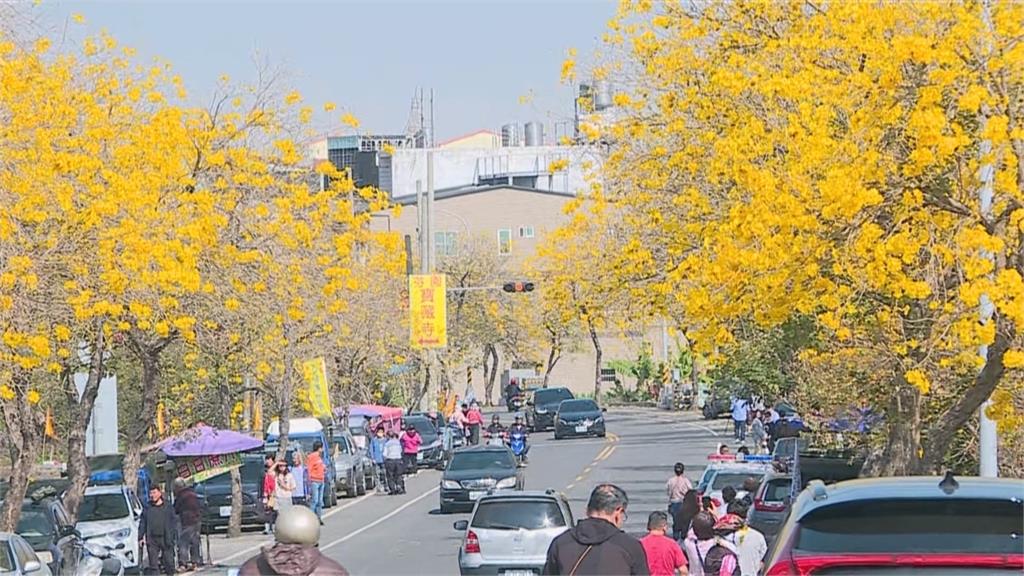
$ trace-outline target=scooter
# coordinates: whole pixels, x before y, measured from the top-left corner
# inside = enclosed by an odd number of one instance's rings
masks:
[[[509,412],[518,412],[523,408],[524,404],[524,398],[521,394],[517,394],[507,398],[506,400],[506,404]]]
[[[114,554],[112,548],[91,542],[85,542],[82,549],[82,556],[76,568],[74,576],[124,576],[124,568],[120,559]],[[119,549],[124,544],[118,544]]]
[[[527,437],[525,433],[521,431],[513,431],[509,433],[509,446],[517,458],[517,464],[521,467],[526,465],[526,459]]]

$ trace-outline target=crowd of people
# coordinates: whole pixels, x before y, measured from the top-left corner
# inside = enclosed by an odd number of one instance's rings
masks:
[[[748,448],[746,453],[763,454],[770,453],[775,443],[779,438],[794,437],[807,430],[807,425],[794,413],[781,414],[776,407],[767,407],[761,397],[753,396],[749,398],[735,397],[731,399],[730,411],[733,424],[733,440],[739,443],[745,443],[749,437],[753,449]]]
[[[701,499],[685,475],[685,466],[678,462],[666,486],[669,500],[668,511],[654,511],[649,514],[646,535],[638,540],[623,532],[629,500],[625,491],[613,484],[601,484],[593,489],[587,505],[587,517],[554,540],[549,548],[543,575],[573,575],[732,576],[755,576],[760,573],[767,547],[764,535],[747,525],[745,520],[758,482],[752,478],[744,483],[745,497],[737,498],[737,488],[727,487],[723,492],[723,502],[716,502],[707,497]]]

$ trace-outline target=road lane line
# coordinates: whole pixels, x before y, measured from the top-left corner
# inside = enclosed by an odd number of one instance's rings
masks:
[[[391,512],[364,526],[348,534],[325,545],[318,548],[322,551],[344,542],[388,520],[412,505],[439,491],[440,486],[435,486],[434,488],[410,501],[397,508]]]
[[[614,446],[611,446],[609,451],[602,457],[599,459],[602,461],[607,460],[615,450],[618,447],[613,445]]]
[[[241,556],[248,555],[259,550],[265,545],[274,541],[272,535],[269,540],[230,555],[224,558],[217,560],[218,563],[227,563]],[[322,516],[324,520],[374,495],[373,493],[368,493],[363,496],[354,499],[339,507],[335,507],[327,513]]]

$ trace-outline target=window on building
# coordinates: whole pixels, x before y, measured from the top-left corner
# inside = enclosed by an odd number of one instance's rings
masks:
[[[512,229],[498,229],[498,236],[499,254],[504,255],[511,254],[512,248]]]
[[[435,254],[442,256],[450,256],[456,254],[456,233],[449,231],[439,231],[435,233]]]
[[[534,232],[534,228],[531,226],[520,226],[519,229],[519,238],[534,238],[535,233]]]

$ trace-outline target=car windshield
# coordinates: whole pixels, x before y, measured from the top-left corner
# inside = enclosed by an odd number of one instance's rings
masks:
[[[561,403],[558,410],[563,413],[586,412],[594,412],[599,411],[597,404],[592,400],[583,399],[581,400],[568,400]]]
[[[511,455],[505,450],[489,450],[485,451],[478,451],[458,453],[454,454],[448,469],[454,471],[481,470],[495,468],[504,468],[515,469],[516,467]]]
[[[471,525],[473,528],[504,530],[538,530],[566,526],[566,521],[557,503],[549,500],[516,500],[493,500],[481,502],[478,506]]]
[[[113,494],[93,494],[84,496],[79,511],[79,521],[100,521],[124,518],[130,516],[127,500],[122,493]]]
[[[744,481],[749,478],[753,478],[759,482],[763,477],[764,473],[748,472],[739,473],[737,472],[721,472],[713,478],[711,491],[718,491],[723,490],[726,486],[731,486],[739,491],[743,489]]]
[[[763,496],[763,500],[768,501],[782,501],[790,495],[792,480],[785,477],[784,479],[776,479],[769,482],[766,487]]]
[[[422,418],[412,418],[406,420],[405,425],[408,426],[409,424],[413,425],[418,433],[421,437],[424,444],[432,443],[437,437],[437,432],[433,425],[429,420]]]
[[[795,548],[800,551],[820,553],[933,553],[956,554],[1024,554],[1024,541],[1021,537],[1024,506],[1020,501],[977,499],[932,499],[898,500],[872,499],[831,505],[814,511],[802,518]]]
[[[535,393],[534,400],[534,404],[549,404],[561,402],[563,400],[572,399],[574,395],[568,390],[563,388],[561,389],[553,389],[539,390]]]
[[[777,457],[785,456],[792,457],[794,454],[794,447],[799,440],[799,450],[807,450],[809,445],[807,438],[782,438],[777,440],[772,454]]]
[[[24,537],[30,538],[47,537],[53,535],[53,526],[47,512],[41,508],[23,508],[16,529],[16,533]]]

